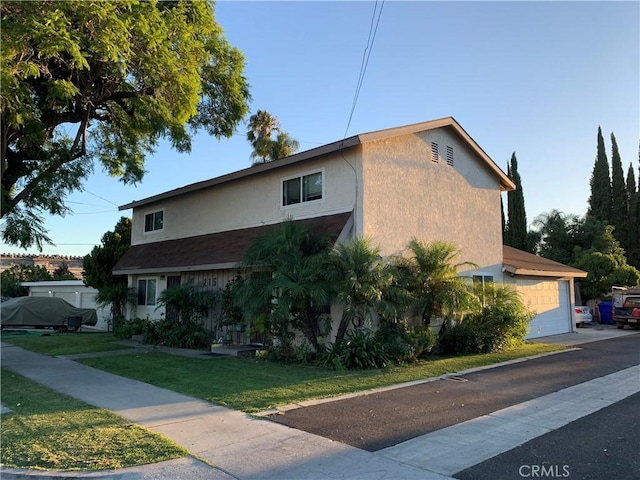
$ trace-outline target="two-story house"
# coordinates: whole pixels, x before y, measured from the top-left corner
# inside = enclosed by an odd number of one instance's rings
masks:
[[[114,274],[128,274],[130,285],[138,291],[136,316],[158,318],[161,312],[155,304],[161,290],[191,278],[208,287],[221,289],[234,275],[233,267],[242,260],[246,246],[266,228],[290,218],[333,233],[340,242],[356,236],[366,236],[387,255],[402,252],[412,237],[428,242],[439,240],[455,243],[462,252],[462,258],[479,266],[477,270],[459,273],[474,276],[475,281],[494,281],[514,284],[538,315],[532,323],[531,337],[567,332],[573,329],[573,278],[586,276],[585,272],[502,246],[501,193],[516,188],[511,180],[452,117],[357,135],[285,158],[179,188],[121,206],[120,210],[133,209],[132,246],[114,269]]]

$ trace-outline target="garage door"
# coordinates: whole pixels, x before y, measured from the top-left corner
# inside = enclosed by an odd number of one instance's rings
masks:
[[[63,299],[69,303],[73,306],[76,306],[76,298],[75,292],[74,292],[53,291],[53,296],[58,297]]]
[[[527,337],[529,339],[571,332],[571,320],[569,296],[569,282],[565,280],[552,281],[544,280],[518,279],[516,283],[516,288],[525,304],[529,309],[536,312],[536,317],[530,322],[530,331]]]

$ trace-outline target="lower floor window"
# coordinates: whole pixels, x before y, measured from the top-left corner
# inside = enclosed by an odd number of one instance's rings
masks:
[[[484,275],[473,275],[473,281],[474,287],[478,293],[481,297],[482,302],[484,307],[486,290],[485,289],[488,285],[493,283],[494,279],[493,275]]]
[[[494,282],[494,278],[493,275],[473,275],[473,281],[474,285],[481,285],[484,287],[486,284]]]
[[[142,279],[138,281],[138,305],[156,305],[156,279]]]

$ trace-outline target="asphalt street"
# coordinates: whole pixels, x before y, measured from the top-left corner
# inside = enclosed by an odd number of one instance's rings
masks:
[[[539,437],[509,451],[455,474],[454,477],[461,480],[504,480],[546,478],[559,478],[587,480],[635,480],[640,479],[640,394],[636,394],[558,429]]]
[[[395,445],[404,441],[514,405],[636,365],[640,364],[640,334],[585,344],[577,350],[468,374],[461,378],[445,379],[383,392],[295,409],[268,416],[270,420],[372,452]]]

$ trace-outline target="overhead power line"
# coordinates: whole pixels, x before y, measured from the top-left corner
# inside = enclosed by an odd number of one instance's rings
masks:
[[[384,0],[380,3],[380,7],[378,11],[378,1],[376,0],[371,21],[369,33],[366,46],[364,50],[359,76],[348,122],[343,138],[346,138],[355,109],[363,82],[376,35],[381,15],[384,5]]]

